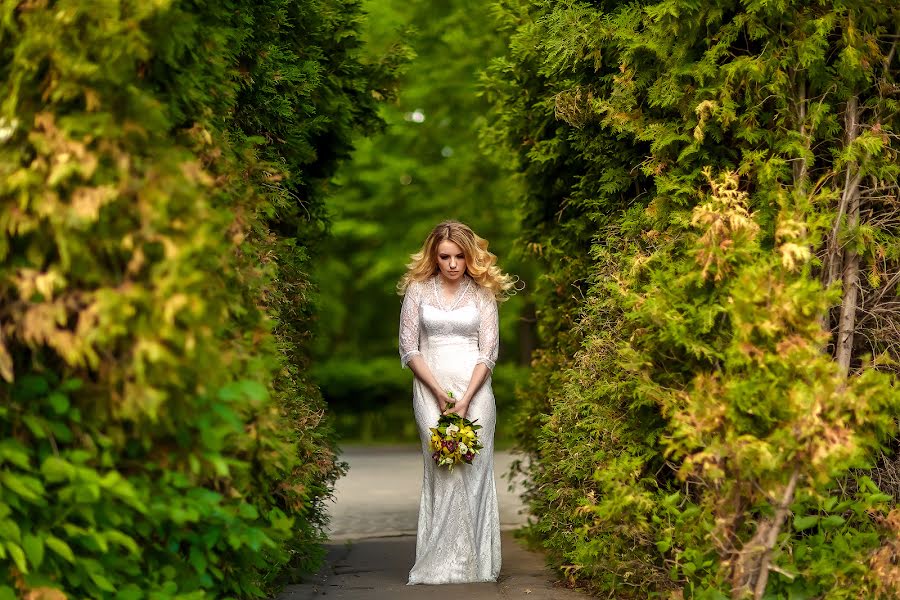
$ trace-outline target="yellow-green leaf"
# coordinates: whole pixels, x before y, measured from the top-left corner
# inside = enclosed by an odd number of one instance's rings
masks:
[[[58,555],[71,563],[75,563],[75,557],[69,545],[62,540],[53,536],[48,536],[45,542],[47,547],[54,551]]]
[[[29,572],[25,555],[21,547],[16,544],[11,542],[7,542],[6,546],[10,556],[15,563],[21,573],[26,574]]]
[[[42,540],[40,537],[30,534],[25,534],[22,545],[29,562],[32,564],[35,569],[39,568],[42,563],[44,555],[44,545]]]

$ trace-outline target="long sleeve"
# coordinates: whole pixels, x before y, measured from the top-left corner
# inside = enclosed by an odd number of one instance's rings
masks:
[[[399,332],[399,347],[401,366],[405,367],[411,358],[422,354],[419,350],[419,318],[420,286],[416,281],[409,285],[404,296],[401,310]]]
[[[480,324],[478,334],[478,342],[479,354],[475,364],[481,363],[486,365],[492,371],[498,358],[499,346],[499,323],[497,302],[490,290],[482,290],[484,296],[481,302],[480,315]]]

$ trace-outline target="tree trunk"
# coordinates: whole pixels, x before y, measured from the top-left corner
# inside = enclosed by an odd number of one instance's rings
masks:
[[[519,323],[519,354],[518,361],[520,365],[527,366],[531,364],[532,357],[534,352],[537,347],[536,324],[537,320],[536,313],[536,307],[533,301],[528,301],[523,308]]]
[[[843,290],[835,354],[835,358],[844,376],[848,375],[852,354],[858,304],[859,256],[852,243],[843,252],[843,257],[841,273]],[[852,162],[846,166],[845,184],[840,205],[845,208],[847,217],[847,229],[852,230],[858,226],[860,213],[860,192],[859,187],[861,175],[858,163]],[[845,116],[848,146],[857,137],[859,125],[859,111],[856,95],[848,100]],[[840,210],[837,219],[841,218]],[[835,227],[840,225],[836,222]]]
[[[810,149],[810,140],[807,136],[806,124],[807,112],[806,83],[804,74],[795,72],[795,76],[799,78],[797,85],[797,123],[799,132],[802,138],[806,138],[805,147],[808,153]],[[808,163],[807,156],[803,155],[797,160],[793,162],[793,169],[794,187],[798,195],[805,195],[807,192],[808,168]]]
[[[799,478],[799,468],[795,468],[792,474],[781,500],[776,509],[763,538],[764,549],[760,559],[758,573],[754,590],[754,600],[761,600],[765,592],[768,579],[771,554],[785,520],[789,512],[789,508],[793,501],[797,483]]]
[[[795,466],[778,502],[773,517],[760,521],[754,535],[743,548],[734,562],[732,579],[733,583],[732,597],[736,600],[745,598],[748,592],[752,592],[754,600],[762,600],[767,585],[772,551],[777,542],[778,536],[790,511],[800,475],[800,466]]]

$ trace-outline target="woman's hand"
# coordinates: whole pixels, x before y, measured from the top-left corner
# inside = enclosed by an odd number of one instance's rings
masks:
[[[464,418],[465,418],[469,406],[470,400],[464,397],[462,399],[458,400],[452,408],[442,410],[442,414],[457,414]]]
[[[447,409],[448,403],[454,401],[447,391],[442,389],[437,389],[432,391],[438,403],[440,413],[444,414]]]

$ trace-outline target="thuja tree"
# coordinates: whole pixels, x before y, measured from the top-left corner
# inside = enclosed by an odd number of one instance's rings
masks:
[[[498,102],[498,126],[488,134],[509,141],[529,185],[533,246],[551,258],[541,317],[544,346],[523,423],[523,444],[532,454],[530,502],[538,519],[532,530],[567,574],[607,593],[701,597],[789,596],[866,597],[895,594],[896,513],[886,514],[891,501],[865,473],[894,429],[897,394],[893,386],[897,257],[898,8],[895,3],[675,2],[613,3],[501,3],[501,21],[514,31],[509,54],[492,68],[490,86]],[[576,275],[575,288],[557,276]]]
[[[334,171],[349,156],[355,138],[379,128],[374,99],[383,97],[396,76],[393,56],[385,57],[386,65],[362,60],[360,32],[363,25],[361,2],[350,0],[335,2],[282,0],[248,3],[237,17],[246,34],[238,61],[240,87],[233,110],[226,119],[230,135],[256,150],[265,167],[256,173],[255,189],[266,199],[255,214],[263,223],[247,235],[254,249],[245,255],[252,270],[266,264],[272,274],[260,297],[275,320],[274,334],[283,361],[272,384],[275,396],[297,442],[296,451],[300,460],[279,487],[279,501],[287,504],[297,516],[289,546],[291,571],[308,572],[321,558],[322,527],[326,521],[325,502],[342,465],[336,463],[334,437],[320,393],[309,376],[312,336],[319,313],[315,287],[308,276],[315,262],[323,261],[322,250],[331,231],[324,206]]]
[[[324,179],[349,148],[350,134],[373,117],[363,69],[354,57],[357,4],[273,1],[217,4],[162,3],[6,2],[0,5],[0,79],[6,92],[0,107],[0,440],[0,597],[260,597],[287,564],[308,566],[315,560],[322,518],[319,505],[337,471],[320,400],[305,378],[303,345],[310,308],[303,271]]]

